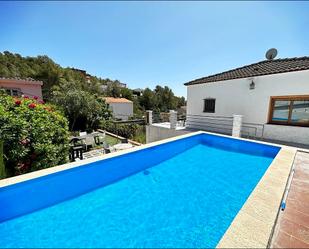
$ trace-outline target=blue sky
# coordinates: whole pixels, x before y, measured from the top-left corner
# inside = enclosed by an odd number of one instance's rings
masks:
[[[261,2],[0,2],[0,51],[8,50],[26,56],[47,55],[62,66],[69,66],[87,70],[91,74],[106,78],[117,79],[128,84],[130,88],[147,87],[153,88],[156,84],[167,85],[172,88],[177,95],[186,95],[186,89],[182,84],[190,80],[262,60],[267,49],[273,47],[278,48],[280,58],[309,55],[309,2],[268,2]]]

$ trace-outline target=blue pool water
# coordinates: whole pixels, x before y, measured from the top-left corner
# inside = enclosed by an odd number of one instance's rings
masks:
[[[126,247],[174,247],[188,248],[197,247],[215,247],[234,218],[278,152],[279,148],[239,142],[231,139],[216,140],[216,137],[197,136],[186,141],[187,149],[176,143],[167,144],[165,148],[157,154],[153,151],[131,153],[130,157],[137,157],[138,161],[146,160],[147,156],[138,153],[147,153],[150,160],[161,153],[169,154],[169,148],[180,152],[154,165],[145,167],[125,178],[116,181],[65,201],[56,204],[15,218],[9,218],[9,212],[0,224],[0,247],[7,247],[11,248],[22,247],[107,247],[115,248]],[[15,203],[10,198],[17,191],[17,187],[5,189],[0,194],[0,205],[4,203],[7,207],[15,205],[28,205],[25,197],[25,203]],[[36,196],[39,200],[39,193],[29,193],[28,200],[34,206]],[[54,181],[53,187],[57,189],[56,174],[53,178],[41,179],[49,182]],[[53,199],[53,192],[45,191],[46,195],[51,195],[47,198]],[[29,191],[25,186],[19,185],[23,191]],[[147,165],[146,161],[139,163]],[[100,167],[104,167],[102,160]],[[62,188],[62,193],[67,190]],[[87,177],[85,172],[85,182]]]

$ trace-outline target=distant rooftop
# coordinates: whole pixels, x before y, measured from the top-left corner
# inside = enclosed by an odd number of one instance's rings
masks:
[[[133,102],[125,98],[121,98],[107,97],[102,98],[105,99],[106,103],[131,103]]]
[[[305,70],[309,70],[309,58],[307,55],[306,57],[290,58],[278,59],[270,60],[266,60],[256,63],[248,65],[234,69],[220,73],[201,78],[190,81],[184,84],[186,86],[198,84],[209,83],[213,82],[229,80],[233,79],[246,78],[250,77],[267,75],[290,72]]]
[[[137,88],[132,90],[135,92],[143,92],[144,90],[145,89]]]
[[[36,84],[43,85],[43,82],[41,81],[36,80],[32,78],[21,78],[17,77],[11,78],[0,77],[0,82],[7,83],[13,83],[30,84]]]

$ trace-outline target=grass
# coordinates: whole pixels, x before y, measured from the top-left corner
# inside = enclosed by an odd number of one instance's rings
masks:
[[[105,137],[105,141],[111,146],[112,146],[120,142],[120,140],[112,136],[106,134]]]
[[[132,139],[133,140],[140,143],[145,144],[146,142],[146,133],[145,126],[139,126],[139,127],[135,135]]]

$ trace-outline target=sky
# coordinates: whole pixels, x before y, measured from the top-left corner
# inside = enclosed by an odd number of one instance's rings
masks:
[[[179,96],[186,96],[186,88],[183,83],[198,78],[264,60],[267,49],[274,47],[278,49],[278,58],[309,56],[309,2],[268,2],[264,1],[258,2],[159,2],[152,1],[138,2],[129,1],[123,2],[23,2],[11,2],[0,2],[0,52],[7,51],[27,56],[47,55],[63,67],[73,67],[86,70],[90,74],[104,78],[117,79],[127,84],[131,88],[153,88],[157,85],[167,85]]]

